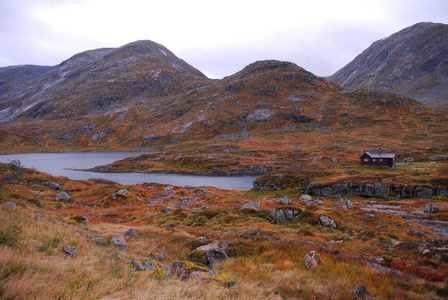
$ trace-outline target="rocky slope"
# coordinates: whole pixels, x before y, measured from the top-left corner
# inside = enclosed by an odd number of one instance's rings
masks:
[[[397,141],[408,142],[417,127],[431,146],[440,144],[440,139],[430,140],[432,131],[442,136],[446,130],[439,125],[441,118],[415,100],[394,94],[373,90],[351,91],[312,74],[292,63],[272,60],[255,62],[233,75],[220,80],[207,79],[203,74],[175,56],[165,47],[149,41],[140,41],[115,49],[98,49],[79,54],[55,67],[13,67],[0,70],[0,79],[4,92],[1,96],[0,109],[3,124],[0,128],[1,153],[48,151],[88,151],[137,149],[203,141],[210,145],[228,143],[235,145],[236,140],[245,140],[248,147],[264,147],[273,140],[272,144],[283,144],[286,138],[292,141],[277,151],[289,148],[302,143],[311,156],[310,149],[329,150],[325,155],[341,155],[337,148],[328,146],[342,139],[378,146],[378,135],[384,135]],[[18,80],[20,73],[28,75]],[[387,141],[388,147],[395,142]],[[390,132],[400,132],[396,136]]]
[[[343,68],[327,79],[341,85],[346,88],[364,88],[375,89],[402,94],[408,97],[414,98],[425,104],[435,104],[443,107],[448,101],[448,24],[419,23],[402,30],[384,39],[377,41],[359,55],[351,62]]]
[[[120,107],[134,97],[142,95],[153,97],[162,97],[182,89],[188,80],[206,77],[202,73],[184,62],[163,46],[150,41],[138,41],[118,48],[100,49],[88,51],[78,54],[56,66],[52,67],[23,66],[0,68],[0,107],[1,123],[16,121],[59,119],[90,115],[97,115]]]

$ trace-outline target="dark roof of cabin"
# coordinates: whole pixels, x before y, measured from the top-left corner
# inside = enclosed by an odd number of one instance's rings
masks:
[[[382,149],[379,149],[375,150],[363,150],[362,157],[365,153],[366,154],[372,158],[395,158],[396,154],[389,153],[389,151],[387,150]]]

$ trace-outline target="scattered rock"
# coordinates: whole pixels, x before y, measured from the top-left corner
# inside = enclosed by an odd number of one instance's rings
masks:
[[[435,161],[448,160],[448,156],[444,155],[435,155],[428,158],[432,161]]]
[[[66,201],[71,200],[71,198],[65,191],[61,191],[63,192],[60,192],[56,198],[56,201]]]
[[[208,241],[207,237],[203,236],[199,237],[198,236],[198,240],[202,242],[208,242]]]
[[[370,295],[367,290],[367,288],[361,285],[357,285],[353,292],[352,293],[354,298],[357,299],[370,299]]]
[[[106,244],[105,240],[101,237],[95,237],[89,240],[93,243],[94,243],[99,246],[106,246]]]
[[[137,233],[135,229],[133,228],[129,229],[124,235],[125,239],[126,238],[132,237],[137,235]]]
[[[129,220],[132,221],[138,218],[135,216],[130,216]]]
[[[148,257],[152,259],[163,260],[166,258],[166,254],[162,253],[160,254],[150,254]]]
[[[146,269],[141,262],[137,260],[133,260],[131,263],[131,264],[135,269],[135,270],[139,271],[143,271],[146,270]]]
[[[423,237],[424,236],[424,232],[422,231],[412,231],[408,234],[419,237]]]
[[[268,219],[270,219],[274,223],[281,224],[292,220],[300,214],[300,211],[297,209],[285,209],[279,208],[281,209],[275,209],[269,214]]]
[[[312,157],[307,159],[312,162],[317,162],[323,159],[321,158],[323,157]]]
[[[156,268],[154,264],[151,260],[150,258],[147,258],[143,259],[143,265],[144,269],[151,271],[154,271]]]
[[[211,280],[224,287],[229,288],[235,284],[234,280],[224,273],[216,271],[211,271],[205,272],[199,271],[195,271],[190,274],[189,278],[198,278],[204,280]]]
[[[258,211],[260,209],[261,203],[259,202],[247,202],[249,203],[245,203],[241,208],[242,209],[253,209]]]
[[[345,201],[344,199],[344,203],[342,207],[344,209],[352,209],[354,208],[350,200],[346,199]]]
[[[168,186],[163,189],[165,191],[170,191],[174,190],[174,187],[172,186]]]
[[[174,211],[176,210],[172,207],[167,207],[164,209],[164,213],[167,214]]]
[[[119,235],[115,235],[111,240],[112,245],[118,249],[123,251],[127,250],[125,238],[122,234],[117,234]]]
[[[301,195],[299,199],[301,201],[308,201],[312,200],[312,197],[310,195],[306,194],[302,195]]]
[[[261,228],[258,228],[254,230],[249,233],[249,236],[252,236],[260,234],[261,230]]]
[[[335,163],[339,161],[337,158],[332,158],[331,161]]]
[[[272,220],[274,223],[281,224],[287,221],[284,213],[283,209],[275,209],[269,214],[268,219]]]
[[[292,202],[289,197],[288,198],[285,194],[283,197],[279,199],[279,203],[282,205],[291,205],[292,203]]]
[[[319,253],[315,251],[310,251],[310,253],[305,256],[304,259],[304,263],[307,270],[311,269],[323,264],[321,259]]]
[[[172,276],[176,277],[182,280],[184,280],[188,278],[192,273],[196,271],[202,272],[206,272],[210,271],[204,266],[201,266],[194,263],[190,261],[174,261],[171,267],[171,272]]]
[[[15,210],[17,207],[15,203],[11,201],[9,201],[4,204],[7,209],[11,210]]]
[[[408,158],[403,158],[401,162],[406,164],[409,163],[413,162],[415,160],[411,157],[406,157]]]
[[[337,207],[345,201],[342,199],[340,199],[340,200],[333,204],[333,205]]]
[[[188,255],[187,260],[194,262],[208,264],[212,266],[216,263],[228,259],[229,257],[225,251],[229,244],[225,241],[220,242],[214,242],[207,245],[201,246],[197,248],[191,253]]]
[[[372,213],[366,213],[364,216],[364,218],[375,218],[375,215]]]
[[[313,206],[322,205],[324,204],[323,201],[317,198],[317,199],[309,201],[308,201],[304,204],[307,206]]]
[[[174,228],[175,227],[175,223],[167,223],[167,226],[165,227],[170,228]]]
[[[216,271],[211,271],[207,268],[199,264],[194,263],[190,261],[175,261],[172,265],[170,269],[171,276],[184,280],[191,278],[196,278],[204,280],[211,280],[224,287],[230,287],[236,284],[234,280],[224,273]]]
[[[118,192],[114,193],[112,197],[113,197],[114,200],[118,198],[116,197],[125,197],[127,195],[132,194],[126,189],[120,189]]]
[[[437,213],[439,210],[439,208],[435,205],[431,203],[430,203],[425,206],[424,211],[426,213],[432,213],[430,214]]]
[[[74,247],[70,246],[64,246],[62,250],[63,252],[66,256],[70,256],[76,254],[77,252],[77,251]]]
[[[121,254],[117,252],[112,253],[109,257],[109,259],[114,260],[121,260],[122,258]]]
[[[318,224],[323,226],[326,227],[330,227],[337,228],[336,222],[327,216],[323,215],[321,215],[318,220]]]
[[[68,227],[68,224],[66,223],[61,222],[61,221],[56,220],[52,222],[54,223],[52,224],[55,224],[61,226]]]
[[[62,190],[62,186],[55,182],[48,181],[40,183],[42,185],[50,188],[54,190]]]

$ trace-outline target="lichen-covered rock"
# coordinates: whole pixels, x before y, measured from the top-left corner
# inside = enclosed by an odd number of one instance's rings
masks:
[[[343,209],[347,209],[349,210],[354,208],[350,200],[346,199],[345,198],[344,203],[342,207]]]
[[[253,209],[258,211],[260,209],[261,203],[259,202],[247,202],[249,203],[245,203],[241,208],[242,209]]]
[[[131,263],[131,265],[136,269],[134,270],[140,271],[144,271],[146,269],[141,262],[137,260],[133,260]]]
[[[361,285],[357,285],[353,292],[352,293],[354,298],[357,299],[370,299],[370,295],[368,292],[366,287]]]
[[[307,270],[311,269],[323,264],[320,256],[318,252],[314,251],[309,251],[311,252],[304,257],[304,263]]]
[[[14,202],[10,201],[6,202],[4,205],[7,209],[11,210],[15,210],[17,206],[16,205]]]
[[[278,208],[280,209],[275,209],[269,214],[268,219],[277,224],[281,224],[292,220],[300,214],[300,211],[297,209],[286,209]]]
[[[115,235],[111,240],[112,245],[116,248],[120,250],[127,250],[126,242],[125,237],[121,234],[117,234],[119,235]]]
[[[364,218],[375,218],[375,215],[372,213],[366,213],[364,216]]]
[[[435,192],[432,188],[424,186],[419,186],[415,187],[415,196],[418,198],[422,198],[429,199],[435,196]]]
[[[90,240],[93,244],[94,243],[99,246],[106,246],[106,243],[102,237],[93,237],[95,238],[91,238]]]
[[[62,190],[62,186],[55,182],[48,181],[40,183],[42,185],[50,188],[54,190]]]
[[[413,198],[415,193],[414,188],[415,187],[409,186],[403,186],[401,190],[401,197],[404,198]]]
[[[317,199],[305,202],[305,205],[308,206],[313,206],[322,205],[324,204],[323,201],[317,198]]]
[[[56,198],[56,201],[67,201],[71,200],[71,198],[65,191],[61,191],[63,192],[60,192]]]
[[[275,223],[280,224],[286,222],[286,218],[283,210],[281,209],[275,209],[270,213],[271,214],[267,217]]]
[[[279,199],[279,203],[282,205],[288,205],[292,204],[292,202],[289,197],[288,198],[285,194],[283,197]]]
[[[318,224],[324,226],[324,227],[328,227],[337,228],[337,226],[336,222],[327,216],[323,215],[320,215],[318,219]]]
[[[67,256],[71,256],[77,253],[77,251],[74,247],[70,246],[64,246],[62,250],[65,255]]]
[[[126,238],[132,237],[137,235],[137,233],[134,228],[132,228],[128,230],[124,235],[125,239]]]
[[[448,156],[446,155],[435,155],[428,158],[433,161],[437,161],[448,160]]]
[[[142,264],[146,270],[153,271],[157,268],[155,266],[154,264],[150,258],[146,258],[142,260]]]
[[[174,212],[175,209],[172,207],[167,207],[164,209],[164,213],[167,214],[171,212]]]
[[[308,201],[312,200],[312,197],[310,195],[306,194],[302,195],[299,197],[300,202],[301,201]]]
[[[120,197],[125,197],[126,195],[130,195],[131,193],[126,189],[120,189],[120,190],[112,195],[112,196],[114,200]]]
[[[204,280],[211,280],[221,286],[228,288],[234,285],[236,283],[235,282],[231,277],[226,274],[222,272],[216,271],[211,271],[205,272],[199,271],[195,271],[190,274],[189,278],[198,278]]]
[[[430,203],[425,206],[424,211],[426,213],[432,213],[430,214],[437,213],[439,210],[439,208],[435,205],[431,203]]]
[[[390,189],[389,185],[385,184],[378,183],[374,183],[373,188],[375,197],[380,198],[387,199],[389,196]]]
[[[159,277],[172,276],[171,271],[172,270],[171,266],[162,265],[162,264],[157,263],[155,264],[154,265],[154,269],[151,271],[150,269],[150,274],[155,277]]]
[[[212,266],[218,262],[223,261],[229,258],[228,254],[224,251],[228,248],[228,244],[225,240],[221,242],[214,242],[207,245],[201,246],[197,248],[191,253],[188,255],[187,260],[194,262],[205,264]]]
[[[209,270],[207,267],[199,265],[196,263],[189,261],[174,261],[171,267],[171,276],[173,276],[183,280],[187,279],[190,275],[191,274],[196,271],[203,272],[208,272]]]

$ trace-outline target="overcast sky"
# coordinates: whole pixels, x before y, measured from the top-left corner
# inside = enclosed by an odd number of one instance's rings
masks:
[[[419,22],[432,22],[448,24],[448,0],[277,0],[273,1],[231,0],[219,1],[211,0],[45,0],[0,0],[0,67],[20,64],[55,65],[82,51],[105,47],[118,47],[137,40],[151,40],[163,45],[190,64],[212,78],[221,78],[235,73],[256,60],[274,59],[290,61],[320,76],[329,76],[344,66],[375,41],[386,37],[404,28]]]

